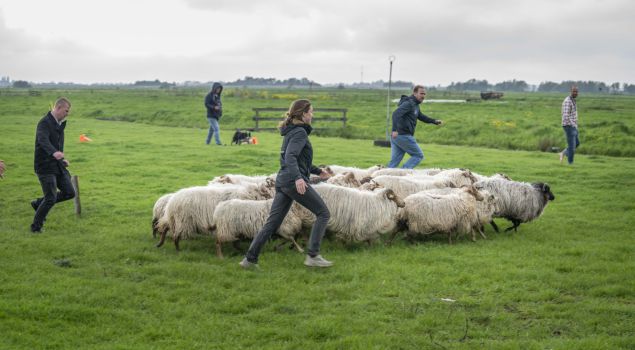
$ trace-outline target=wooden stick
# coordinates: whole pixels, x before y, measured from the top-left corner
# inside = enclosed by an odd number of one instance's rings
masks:
[[[71,182],[75,190],[74,205],[75,203],[75,212],[77,216],[81,216],[81,206],[80,195],[78,177],[77,175],[73,175],[71,179]]]

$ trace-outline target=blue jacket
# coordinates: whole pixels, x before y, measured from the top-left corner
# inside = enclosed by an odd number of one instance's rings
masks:
[[[66,124],[64,120],[60,125],[49,111],[37,124],[34,157],[34,169],[37,174],[61,174],[66,171],[62,161],[54,158],[52,154],[58,151],[64,152],[64,131]]]
[[[438,125],[440,122],[434,119],[428,117],[420,112],[419,106],[420,102],[416,99],[414,95],[406,96],[407,95],[402,95],[397,109],[392,113],[392,131],[397,131],[399,135],[414,135],[417,119],[426,123],[430,123]]]
[[[282,128],[280,133],[284,137],[280,153],[280,167],[276,179],[276,187],[289,187],[294,186],[297,179],[304,179],[308,184],[310,172],[319,176],[321,170],[312,164],[313,154],[312,146],[308,137],[312,130],[311,125],[295,125],[291,124]]]
[[[219,82],[214,83],[210,92],[206,95],[204,104],[207,110],[207,118],[213,118],[219,120],[222,115],[222,106],[221,95],[223,87]],[[218,109],[214,108],[218,106]]]

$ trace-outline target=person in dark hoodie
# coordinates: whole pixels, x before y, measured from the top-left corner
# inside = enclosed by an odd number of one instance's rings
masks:
[[[312,131],[311,122],[313,115],[313,109],[309,100],[301,99],[293,102],[288,111],[285,118],[278,126],[283,137],[280,155],[280,169],[277,174],[275,187],[276,191],[268,219],[263,227],[254,238],[244,259],[240,262],[240,266],[246,269],[257,268],[258,257],[263,246],[280,226],[291,207],[292,203],[296,201],[309,210],[317,217],[313,226],[308,244],[308,253],[303,264],[310,267],[330,267],[333,263],[324,259],[320,254],[320,244],[330,217],[329,210],[317,192],[309,184],[309,177],[310,173],[318,175],[323,179],[327,179],[330,175],[312,164],[313,156],[313,149],[308,137]]]
[[[436,125],[441,125],[443,121],[430,118],[420,112],[419,104],[424,100],[426,93],[425,88],[420,85],[416,85],[411,96],[402,95],[398,108],[393,112],[392,117],[391,158],[387,166],[389,168],[397,168],[406,153],[410,154],[410,159],[403,164],[402,168],[412,169],[424,159],[424,154],[418,145],[414,136],[417,120]]]
[[[57,203],[74,198],[75,192],[67,168],[69,163],[64,154],[64,131],[66,124],[66,118],[72,105],[67,98],[59,98],[52,109],[37,123],[34,158],[34,167],[43,191],[44,197],[31,201],[31,206],[36,212],[31,227],[32,233],[40,233],[47,215],[51,208]]]
[[[216,145],[221,145],[220,136],[219,120],[222,115],[222,106],[221,95],[223,87],[219,82],[214,83],[210,92],[206,95],[204,104],[207,110],[207,118],[210,126],[206,140],[206,144],[210,145],[209,144],[213,135],[215,139]]]

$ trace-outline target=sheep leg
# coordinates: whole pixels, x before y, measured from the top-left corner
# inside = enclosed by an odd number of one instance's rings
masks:
[[[396,232],[393,232],[390,236],[388,240],[388,241],[384,244],[388,246],[392,244],[393,241],[396,237],[399,232],[398,231],[394,231]]]
[[[174,237],[174,242],[176,250],[179,251],[180,251],[179,243],[180,239],[179,235]]]
[[[285,241],[283,241],[281,242],[274,247],[274,251],[280,251],[283,246],[288,242]]]
[[[511,231],[513,228],[514,232],[517,232],[517,229],[521,223],[520,220],[511,220],[513,225],[505,230],[505,232]]]
[[[232,242],[232,245],[236,250],[241,251],[240,242],[241,241],[236,240]]]
[[[216,240],[216,254],[218,258],[223,259],[224,259],[224,257],[222,253],[222,246],[221,242],[217,239]]]
[[[297,250],[298,252],[303,253],[304,253],[303,247],[302,249],[293,237],[291,238],[290,238],[293,244]]]
[[[167,232],[167,230],[162,230],[164,231],[160,232],[160,240],[156,246],[158,248],[162,246],[164,244]]]
[[[156,238],[158,231],[157,225],[158,221],[158,219],[153,219],[152,222],[152,232],[153,238]]]
[[[450,231],[448,234],[449,244],[452,244],[452,234]]]
[[[479,233],[483,239],[487,239],[487,238],[484,232],[484,225],[481,225],[478,230]]]
[[[494,229],[495,231],[495,232],[499,233],[500,232],[498,227],[494,221],[493,218],[490,222],[490,223]]]

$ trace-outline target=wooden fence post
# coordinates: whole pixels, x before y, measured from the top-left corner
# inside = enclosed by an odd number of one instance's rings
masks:
[[[77,216],[81,216],[81,208],[80,195],[78,177],[77,175],[73,175],[71,179],[71,182],[74,188],[75,192],[74,202],[75,206],[75,212]]]

